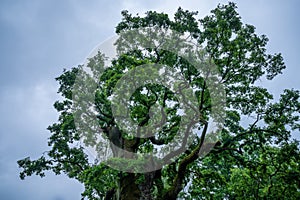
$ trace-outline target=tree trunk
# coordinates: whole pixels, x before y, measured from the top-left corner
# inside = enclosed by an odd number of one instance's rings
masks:
[[[128,174],[124,177],[121,177],[120,184],[120,195],[119,199],[122,200],[139,200],[141,196],[141,193],[137,184],[136,183],[136,179],[135,174],[130,173],[126,173]]]

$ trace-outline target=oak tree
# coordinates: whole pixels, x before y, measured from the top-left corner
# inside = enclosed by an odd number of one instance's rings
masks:
[[[123,19],[116,27],[116,33],[121,37],[115,42],[118,54],[95,80],[90,80],[87,74],[81,73],[84,67],[89,68],[92,73],[100,66],[104,66],[107,61],[105,54],[99,51],[95,56],[89,59],[86,66],[81,65],[65,71],[56,79],[60,85],[58,92],[62,95],[63,100],[55,102],[54,106],[60,115],[58,121],[47,128],[51,133],[48,144],[51,149],[34,161],[30,157],[17,161],[22,170],[20,174],[21,179],[34,174],[44,176],[44,172],[49,170],[57,174],[65,173],[68,177],[76,179],[86,187],[81,196],[91,199],[278,199],[300,199],[300,158],[298,141],[292,138],[290,134],[299,132],[299,114],[300,108],[299,91],[292,89],[285,89],[277,102],[264,86],[260,82],[270,81],[280,74],[285,67],[281,54],[269,54],[266,49],[268,38],[264,35],[256,35],[254,26],[243,23],[233,2],[213,9],[210,15],[198,20],[196,12],[192,12],[179,8],[172,19],[167,14],[149,11],[143,16],[132,15],[127,11],[122,12]],[[138,126],[125,123],[122,119],[124,110],[113,101],[116,88],[128,98],[126,115]],[[104,147],[108,147],[112,157],[105,162],[100,162],[98,157],[92,161],[86,151],[91,146],[99,156],[103,155]],[[162,77],[152,83],[145,81],[144,85],[134,86],[148,77],[135,75],[143,73],[151,77]],[[175,82],[174,87],[159,83],[163,78],[184,80]],[[91,91],[79,84],[80,81],[96,83],[95,91]],[[169,153],[165,147],[177,137],[179,131],[181,137]],[[85,100],[76,105],[81,96],[89,92],[92,101]],[[221,121],[223,126],[217,126],[209,135],[209,126]],[[99,134],[109,141],[109,146],[96,139]],[[152,155],[159,151],[163,156],[143,157],[141,155]],[[215,93],[223,93],[220,99],[215,100]],[[182,103],[186,105],[184,112],[180,112]],[[122,170],[118,170],[115,166],[123,166]],[[151,129],[145,129],[150,125],[155,127]],[[125,93],[133,87],[134,91]],[[161,73],[171,72],[168,76]],[[221,84],[220,91],[215,89]],[[122,96],[117,102],[123,102]],[[187,84],[191,89],[185,90]],[[193,97],[196,104],[191,103]],[[151,134],[144,130],[152,130]],[[199,71],[197,64],[202,66]],[[187,39],[192,42],[186,44]],[[183,115],[193,116],[188,118]]]

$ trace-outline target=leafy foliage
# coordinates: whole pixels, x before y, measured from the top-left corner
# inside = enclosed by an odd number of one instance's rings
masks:
[[[299,115],[300,108],[299,91],[292,89],[285,90],[277,103],[265,87],[258,86],[257,81],[261,79],[271,80],[283,71],[285,67],[281,54],[269,55],[266,50],[267,37],[256,35],[254,26],[242,23],[235,4],[229,3],[212,10],[211,15],[197,21],[197,12],[192,12],[179,8],[172,21],[167,14],[150,11],[144,16],[133,16],[126,11],[122,12],[123,18],[116,28],[117,33],[144,27],[162,28],[172,30],[190,38],[204,49],[198,54],[207,54],[206,58],[207,62],[213,62],[217,67],[221,76],[217,81],[224,86],[226,97],[224,127],[219,132],[220,138],[210,153],[204,157],[199,156],[199,152],[213,144],[203,143],[203,137],[212,118],[212,99],[205,78],[189,63],[179,55],[158,48],[157,44],[144,48],[142,40],[131,43],[121,40],[117,41],[117,49],[122,52],[103,73],[99,79],[98,89],[95,95],[95,108],[98,114],[97,119],[106,137],[111,139],[111,132],[115,127],[120,136],[119,141],[128,152],[147,153],[155,151],[155,147],[167,144],[177,133],[181,119],[178,113],[179,103],[174,93],[166,87],[156,84],[147,84],[137,89],[130,98],[130,117],[141,126],[148,125],[150,118],[151,106],[157,104],[161,109],[161,116],[165,116],[163,128],[154,136],[147,138],[133,138],[131,133],[119,130],[111,109],[111,97],[114,88],[127,71],[135,69],[139,66],[153,63],[170,66],[179,71],[192,87],[196,88],[195,95],[199,104],[197,111],[203,117],[190,126],[199,130],[193,143],[171,163],[158,170],[141,174],[120,172],[100,163],[91,163],[81,142],[81,134],[76,128],[72,111],[73,101],[72,91],[80,66],[64,71],[62,75],[56,79],[60,85],[58,92],[65,98],[61,101],[54,102],[54,107],[60,114],[58,121],[47,128],[51,133],[48,144],[52,149],[37,160],[32,160],[28,157],[17,162],[23,170],[20,174],[21,179],[34,174],[44,176],[44,171],[50,170],[57,174],[64,173],[84,184],[85,190],[81,195],[90,199],[175,199],[181,197],[185,199],[300,199],[300,161],[299,142],[290,138],[293,132],[300,132]],[[94,57],[89,59],[88,67],[93,70],[104,63],[106,57],[100,52]],[[128,166],[143,165],[143,161],[138,159],[133,163],[117,157],[112,160]],[[101,143],[95,143],[94,136],[90,134],[89,144],[101,149]],[[135,50],[125,52],[131,46],[136,46]],[[159,45],[161,39],[153,37]]]

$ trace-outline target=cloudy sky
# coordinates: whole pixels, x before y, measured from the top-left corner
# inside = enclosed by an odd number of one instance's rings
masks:
[[[206,0],[93,0],[88,1],[78,0],[0,0],[0,7],[0,135],[0,198],[7,200],[17,200],[22,199],[29,200],[70,200],[79,199],[83,188],[76,180],[71,180],[63,176],[55,176],[50,173],[43,179],[34,176],[28,178],[24,181],[19,180],[18,175],[19,171],[16,160],[29,156],[36,159],[47,149],[47,140],[49,133],[45,128],[57,120],[57,115],[52,105],[59,97],[56,93],[58,86],[54,78],[61,74],[63,68],[69,68],[84,62],[84,60],[94,47],[114,34],[114,28],[121,18],[120,11],[126,9],[133,13],[143,13],[149,10],[155,10],[173,14],[179,6],[185,9],[199,11],[199,16],[204,16],[219,3],[224,3],[228,1]],[[244,22],[255,25],[259,34],[266,34],[270,39],[268,49],[270,53],[282,52],[287,66],[283,74],[270,83],[265,84],[276,96],[285,88],[300,88],[300,70],[298,66],[300,47],[299,1],[295,0],[247,0],[236,1],[238,6],[238,10]]]

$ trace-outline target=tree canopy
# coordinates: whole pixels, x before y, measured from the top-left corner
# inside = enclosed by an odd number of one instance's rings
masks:
[[[281,54],[269,54],[266,49],[268,38],[264,35],[256,35],[254,26],[243,23],[233,2],[213,9],[210,15],[198,20],[197,13],[179,8],[172,19],[165,13],[149,11],[142,16],[138,15],[134,16],[127,11],[122,11],[122,20],[116,27],[116,32],[119,36],[115,43],[117,55],[114,59],[108,60],[104,52],[99,51],[84,64],[64,71],[57,79],[60,85],[58,91],[64,99],[53,104],[60,115],[58,121],[47,128],[51,133],[48,143],[50,150],[34,161],[29,157],[17,161],[21,169],[20,179],[36,174],[43,177],[48,169],[58,175],[64,172],[68,177],[76,179],[86,187],[81,197],[91,199],[259,199],[300,199],[300,163],[299,142],[291,137],[292,132],[299,132],[300,127],[299,120],[300,102],[298,89],[285,89],[277,102],[261,82],[272,80],[286,68]],[[92,158],[87,155],[90,148],[96,156]]]

